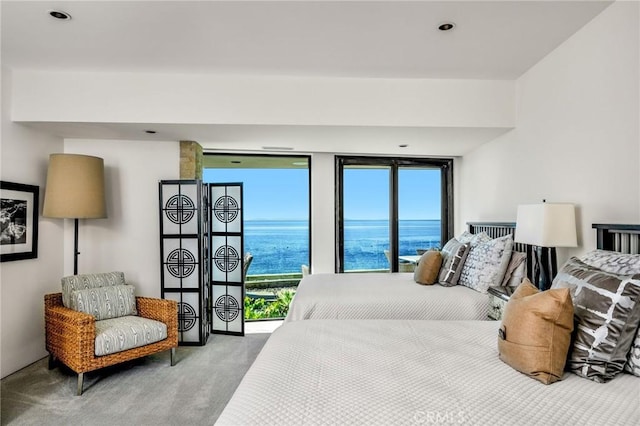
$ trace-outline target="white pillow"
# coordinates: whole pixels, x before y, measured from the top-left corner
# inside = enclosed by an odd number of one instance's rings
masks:
[[[519,252],[513,251],[512,253],[507,267],[501,284],[503,286],[517,287],[522,281],[526,276],[527,269],[526,268],[526,253]]]
[[[482,232],[478,234],[472,234],[465,230],[457,239],[460,243],[467,244],[471,246],[474,246],[480,243],[490,241],[491,239],[486,232]]]
[[[471,245],[469,252],[462,269],[458,284],[466,286],[482,293],[486,293],[490,286],[500,286],[510,259],[513,247],[513,237],[508,235],[474,245]]]
[[[626,275],[640,274],[640,254],[628,254],[617,252],[597,249],[584,254],[577,259],[588,265],[599,269],[605,272]]]

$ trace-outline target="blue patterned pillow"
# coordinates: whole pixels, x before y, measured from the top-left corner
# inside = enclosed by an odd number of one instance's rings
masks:
[[[129,315],[137,315],[135,292],[135,288],[130,285],[116,285],[78,290],[71,292],[71,309],[93,315],[97,321],[107,319],[116,318]]]
[[[500,286],[511,257],[513,246],[513,239],[511,234],[474,245],[472,243],[466,259],[463,265],[458,284],[471,288],[485,294],[490,286]]]

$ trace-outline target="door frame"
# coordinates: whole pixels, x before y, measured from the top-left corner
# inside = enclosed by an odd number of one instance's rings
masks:
[[[438,167],[441,172],[441,245],[454,236],[453,158],[406,158],[384,157],[354,156],[335,156],[335,201],[336,205],[335,212],[335,273],[344,273],[344,195],[343,174],[345,166],[359,165],[364,166],[379,166],[390,167],[390,214],[389,218],[390,224],[390,244],[391,272],[397,272],[399,268],[398,254],[399,250],[397,242],[399,235],[399,225],[398,174],[400,167]]]

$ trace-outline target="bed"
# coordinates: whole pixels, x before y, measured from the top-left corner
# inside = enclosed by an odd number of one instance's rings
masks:
[[[414,319],[437,320],[488,320],[489,303],[487,295],[464,286],[445,287],[438,285],[423,286],[416,283],[412,273],[397,273],[380,272],[372,273],[313,274],[305,276],[300,283],[285,319],[286,322],[313,319]],[[473,234],[484,232],[492,238],[513,235],[516,223],[473,222],[468,224],[469,232]],[[522,244],[514,244],[514,251],[527,253],[526,261],[529,266],[532,260],[530,246]]]
[[[343,424],[362,425],[419,424],[488,424],[492,425],[533,424],[640,425],[640,377],[624,372],[604,385],[565,371],[560,381],[547,386],[512,368],[498,357],[498,336],[503,324],[498,321],[443,321],[364,319],[333,320],[332,319],[287,322],[272,334],[215,425],[288,425]],[[598,248],[637,253],[640,227],[628,228],[594,225],[598,232]]]
[[[488,318],[488,296],[484,294],[463,286],[445,287],[439,285],[423,286],[416,283],[413,278],[413,273],[346,273],[342,274],[314,274],[306,276],[301,282],[287,314],[285,322],[313,319],[412,319],[455,320],[461,319],[476,320],[484,320]]]
[[[640,378],[626,374],[604,385],[568,373],[562,381],[546,386],[514,370],[498,359],[496,346],[499,321],[466,321],[310,320],[287,323],[274,332],[218,420],[216,425],[272,425],[359,424],[378,425],[407,424],[484,424],[488,425],[541,424],[637,424],[640,419]]]

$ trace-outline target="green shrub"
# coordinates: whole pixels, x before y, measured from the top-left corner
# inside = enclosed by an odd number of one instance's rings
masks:
[[[290,303],[296,291],[290,290],[283,290],[276,292],[276,300],[272,301],[267,301],[263,298],[259,298],[255,299],[247,297],[244,298],[245,312],[245,319],[251,320],[273,318],[283,318],[287,315]]]

